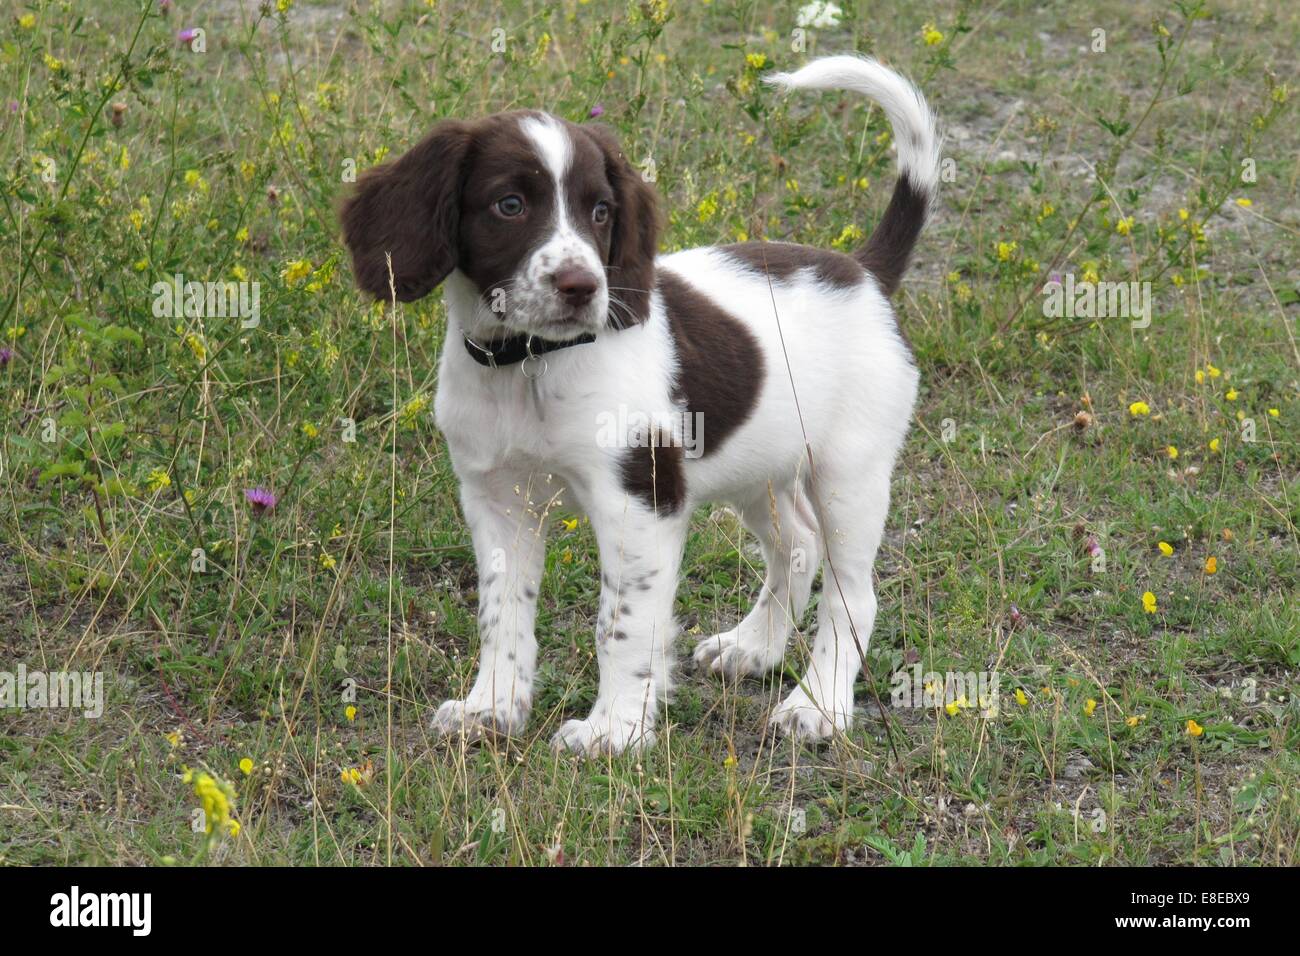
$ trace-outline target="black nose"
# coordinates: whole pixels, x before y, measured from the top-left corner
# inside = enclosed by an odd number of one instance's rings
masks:
[[[557,291],[568,305],[576,307],[587,304],[595,294],[598,288],[598,277],[582,267],[565,267],[556,272],[552,277],[552,281]]]

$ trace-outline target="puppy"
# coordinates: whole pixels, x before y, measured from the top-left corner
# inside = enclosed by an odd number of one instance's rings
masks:
[[[824,558],[826,569],[811,656],[802,679],[769,717],[777,730],[814,742],[851,726],[854,684],[877,612],[871,571],[889,506],[891,471],[909,426],[920,377],[889,305],[929,211],[938,183],[939,134],[925,99],[907,80],[871,59],[833,55],[767,80],[786,89],[848,90],[867,95],[883,106],[897,140],[899,176],[886,212],[870,239],[853,256],[789,243],[751,242],[658,255],[656,197],[606,128],[525,110],[470,121],[444,120],[401,158],[365,172],[341,210],[343,230],[359,288],[378,297],[414,301],[442,284],[449,325],[434,409],[449,449],[477,559],[480,647],[477,678],[465,698],[441,704],[432,725],[443,733],[519,732],[529,717],[536,670],[535,620],[549,508],[575,504],[589,516],[599,549],[601,589],[595,638],[600,687],[590,715],[563,723],[553,745],[584,754],[621,752],[654,744],[658,703],[670,693],[675,631],[673,605],[690,514],[702,502],[728,502],[763,545],[767,578],[753,608],[737,626],[700,642],[694,662],[720,676],[760,675],[780,664]]]

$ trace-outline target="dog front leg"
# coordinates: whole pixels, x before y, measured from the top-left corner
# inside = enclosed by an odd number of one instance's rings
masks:
[[[639,751],[653,746],[658,705],[669,696],[675,632],[673,603],[689,514],[676,513],[664,516],[618,489],[597,497],[611,506],[588,510],[599,547],[602,580],[596,639],[600,683],[596,701],[588,718],[565,721],[553,739],[553,746],[583,754],[617,754],[627,750]]]
[[[445,701],[438,709],[432,721],[433,730],[445,734],[460,733],[472,739],[486,732],[517,734],[525,725],[532,705],[537,649],[534,630],[537,602],[544,564],[546,499],[552,491],[537,480],[497,474],[462,477],[461,490],[462,507],[472,535],[477,564],[479,593],[478,622],[480,645],[477,677],[465,698]]]

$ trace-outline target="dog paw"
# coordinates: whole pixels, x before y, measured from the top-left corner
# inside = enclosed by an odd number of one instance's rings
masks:
[[[527,700],[503,701],[493,704],[480,704],[470,700],[447,700],[439,707],[431,721],[431,727],[434,732],[443,736],[460,735],[469,742],[489,736],[514,736],[522,730],[527,720],[529,706]]]
[[[798,741],[814,743],[827,740],[837,731],[847,731],[851,721],[851,702],[833,702],[825,706],[819,706],[802,687],[796,687],[774,711],[768,722],[771,728]]]
[[[625,752],[640,753],[653,747],[656,739],[653,723],[648,714],[638,713],[621,718],[617,715],[598,717],[594,714],[586,719],[566,721],[552,738],[552,747],[557,751],[567,751],[584,756],[615,756]]]
[[[765,642],[760,645],[741,636],[738,628],[707,638],[697,645],[693,653],[693,659],[697,669],[729,678],[748,676],[758,677],[763,675],[781,663],[781,656]]]

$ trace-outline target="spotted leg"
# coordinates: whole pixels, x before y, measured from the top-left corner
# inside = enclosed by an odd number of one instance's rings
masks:
[[[472,739],[487,731],[510,734],[521,732],[531,709],[537,650],[534,627],[540,581],[543,574],[545,501],[555,492],[536,476],[518,476],[498,473],[461,475],[461,503],[471,532],[477,561],[479,592],[479,657],[477,677],[465,698],[448,700],[439,707],[431,723],[435,731],[446,734],[460,733]]]

